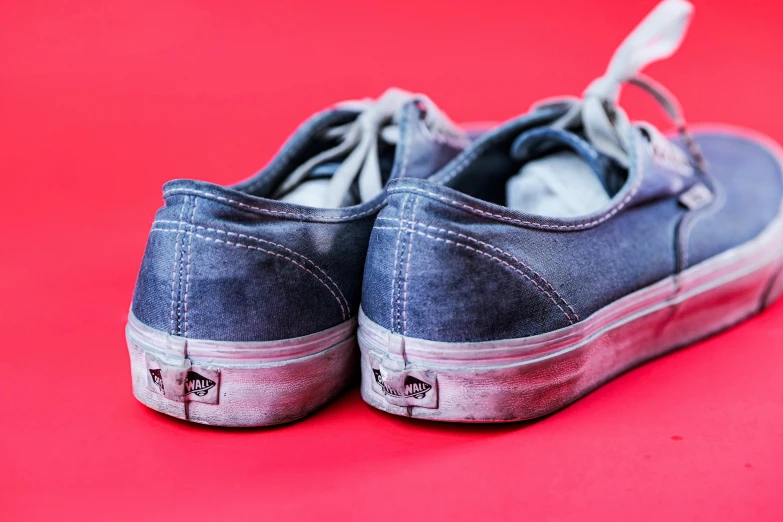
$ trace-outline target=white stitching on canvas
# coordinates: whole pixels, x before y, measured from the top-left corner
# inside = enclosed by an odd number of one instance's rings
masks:
[[[186,234],[190,234],[198,238],[208,241],[212,241],[216,243],[229,245],[234,247],[243,248],[260,251],[264,253],[285,259],[315,277],[334,297],[337,301],[342,313],[343,320],[347,320],[346,311],[340,299],[328,284],[312,271],[306,267],[289,257],[281,254],[258,247],[250,245],[212,238],[190,231],[185,231]],[[152,228],[151,232],[157,232],[178,233],[181,231],[162,228]]]
[[[178,274],[177,279],[177,335],[182,334],[182,291],[184,286],[182,283],[184,279],[183,275],[185,262],[184,258],[185,252],[185,234],[182,237],[182,242],[179,246],[179,267],[177,270]]]
[[[184,257],[185,243],[186,236],[183,235],[181,240],[179,266],[178,270],[179,274],[178,276],[177,303],[177,335],[182,335],[183,331],[183,304],[182,295],[184,288],[184,268],[185,261]],[[191,206],[194,204],[195,196],[188,201]],[[191,209],[187,209],[185,213],[188,214]]]
[[[254,236],[209,227],[205,227],[191,223],[189,226],[198,230],[202,230],[206,232],[212,232],[244,239],[248,239],[280,248],[304,260],[326,277],[332,284],[339,294],[347,309],[350,317],[350,306],[344,294],[339,286],[322,268],[309,258],[283,245]],[[177,224],[178,222],[171,220],[157,220],[152,224],[159,223]]]
[[[390,308],[392,329],[394,329],[395,323],[395,292],[397,277],[397,271],[399,255],[399,247],[403,229],[404,228],[401,224],[398,228],[398,233],[395,248],[393,271],[391,290],[391,298]],[[409,200],[410,195],[406,195],[402,203],[400,211],[400,215],[403,215],[404,210]]]
[[[298,213],[267,209],[250,205],[231,199],[200,190],[199,189],[174,189],[164,192],[164,197],[174,194],[181,193],[196,195],[230,204],[239,206],[243,208],[260,212],[266,214],[278,216],[287,216],[299,218],[305,220],[311,220],[325,222],[341,222],[375,213],[385,205],[385,201],[365,211],[349,215],[331,218],[329,217],[319,217]]]
[[[410,234],[408,249],[403,288],[403,304],[402,308],[403,326],[403,335],[407,334],[407,307],[408,283],[411,260],[414,234]],[[420,201],[420,197],[417,197],[414,202],[411,217],[411,221],[415,222],[416,209]]]
[[[566,317],[570,324],[574,324],[574,321],[552,295],[543,288],[534,280],[524,272],[503,260],[481,250],[462,243],[439,237],[433,236],[412,228],[406,230],[437,241],[443,242],[481,254],[495,261],[500,263],[508,268],[521,275],[547,296],[561,311]],[[392,230],[398,230],[398,227],[382,227],[376,226],[375,229]]]
[[[572,306],[561,296],[553,286],[545,277],[510,253],[499,248],[493,245],[477,239],[473,237],[446,229],[436,227],[420,222],[412,220],[401,220],[394,218],[378,217],[379,220],[401,222],[414,226],[418,225],[433,230],[453,235],[476,243],[485,246],[505,255],[530,271],[540,278],[543,283],[567,306],[578,322],[580,319]]]
[[[191,259],[192,235],[190,235],[188,240],[186,270],[186,276],[184,296],[184,337],[188,337],[188,333],[189,325],[188,321],[189,305],[188,300],[191,272]],[[197,198],[193,197],[193,202],[190,219],[190,226],[193,227],[197,203]]]
[[[179,228],[178,226],[177,235],[175,238],[175,252],[172,272],[171,295],[170,329],[170,334],[175,336],[176,299],[176,284],[177,278],[176,278],[180,250],[179,245]],[[179,215],[179,219],[181,223],[188,197],[185,195]]]

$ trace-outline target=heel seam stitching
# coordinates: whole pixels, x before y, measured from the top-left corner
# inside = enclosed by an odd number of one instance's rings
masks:
[[[417,225],[435,231],[452,235],[475,243],[484,246],[504,255],[532,273],[540,280],[542,284],[546,285],[559,300],[566,306],[577,321],[581,320],[576,311],[543,275],[510,253],[491,244],[477,239],[473,237],[447,229],[435,227],[424,223],[413,220],[399,220],[392,218],[379,217],[378,219],[385,221],[401,221],[415,228]]]
[[[188,201],[188,196],[184,196],[182,206],[180,210],[179,218],[180,224],[176,230],[174,256],[171,280],[171,301],[170,324],[170,335],[176,335],[179,329],[179,325],[177,309],[178,309],[177,288],[178,279],[177,275],[180,262],[180,234],[185,231],[182,228],[182,221]]]
[[[402,309],[403,329],[403,335],[407,335],[407,308],[408,286],[409,275],[411,263],[413,242],[416,234],[410,233],[407,257],[403,287],[403,305]],[[417,196],[413,204],[410,220],[415,222],[416,211],[421,198],[420,196]]]
[[[528,275],[518,268],[497,257],[484,251],[462,243],[439,237],[428,234],[409,227],[406,231],[414,233],[433,240],[442,242],[481,254],[505,266],[515,272],[521,275],[530,282],[540,291],[549,298],[564,315],[570,324],[574,324],[574,320],[570,316],[555,298]],[[373,229],[388,230],[398,230],[398,227],[387,227],[377,226]]]

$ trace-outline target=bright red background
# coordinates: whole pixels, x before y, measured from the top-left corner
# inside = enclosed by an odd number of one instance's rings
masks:
[[[440,425],[392,417],[364,406],[355,387],[315,416],[289,426],[250,430],[228,430],[189,425],[148,410],[132,398],[123,329],[136,273],[163,181],[184,176],[228,184],[246,176],[266,161],[295,126],[313,112],[340,99],[379,94],[389,84],[426,92],[458,121],[501,120],[523,112],[538,97],[577,92],[603,70],[613,49],[655,2],[606,0],[325,2],[283,1],[266,2],[150,1],[77,3],[5,1],[0,6],[0,172],[2,176],[0,282],[0,516],[4,520],[175,520],[204,521],[318,518],[322,520],[726,520],[783,521],[783,303],[729,332],[628,373],[565,410],[539,422],[498,426]],[[691,121],[717,121],[753,127],[783,142],[783,7],[773,1],[701,1],[688,39],[678,55],[648,71],[678,94]],[[640,95],[627,96],[632,115],[658,115]]]

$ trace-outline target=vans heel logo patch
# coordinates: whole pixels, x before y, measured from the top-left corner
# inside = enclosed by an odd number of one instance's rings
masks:
[[[161,393],[165,394],[165,387],[163,381],[162,374],[161,376],[161,371],[158,367],[158,369],[149,369],[149,373],[150,373],[153,384],[159,389]]]
[[[380,395],[384,396],[385,400],[391,404],[399,406],[414,406],[426,408],[437,408],[438,404],[437,375],[433,372],[421,370],[396,370],[385,367],[381,361],[373,358],[372,363],[372,370],[373,374],[372,389]]]
[[[187,375],[187,379],[185,383],[185,395],[192,393],[199,397],[204,397],[210,392],[208,391],[216,386],[216,382],[201,375],[193,371],[189,371]]]
[[[409,375],[405,378],[403,390],[397,390],[386,386],[383,379],[380,369],[373,369],[374,376],[376,381],[386,395],[401,396],[407,398],[424,399],[426,394],[434,388],[429,384]]]
[[[146,359],[147,371],[147,388],[153,392],[177,402],[198,402],[216,405],[219,401],[220,370],[191,365],[191,361],[187,359],[161,358],[147,354]]]

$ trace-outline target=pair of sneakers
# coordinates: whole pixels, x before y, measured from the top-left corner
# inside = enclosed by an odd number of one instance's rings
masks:
[[[675,100],[660,86],[638,73],[646,64],[673,54],[684,35],[693,6],[683,0],[665,0],[623,41],[604,75],[590,85],[582,98],[546,102],[495,129],[471,134],[459,129],[428,98],[392,89],[378,99],[343,103],[318,114],[301,126],[266,168],[246,182],[227,187],[186,179],[164,185],[165,206],[156,214],[138,278],[127,328],[134,394],[145,406],[193,422],[225,426],[271,425],[302,418],[332,400],[360,369],[362,398],[372,406],[394,414],[434,420],[490,422],[535,418],[563,407],[628,368],[726,328],[760,311],[783,293],[783,166],[775,144],[745,131],[718,129],[689,133]],[[680,133],[668,138],[647,122],[631,122],[616,102],[622,84],[631,83],[650,93],[672,117]]]

